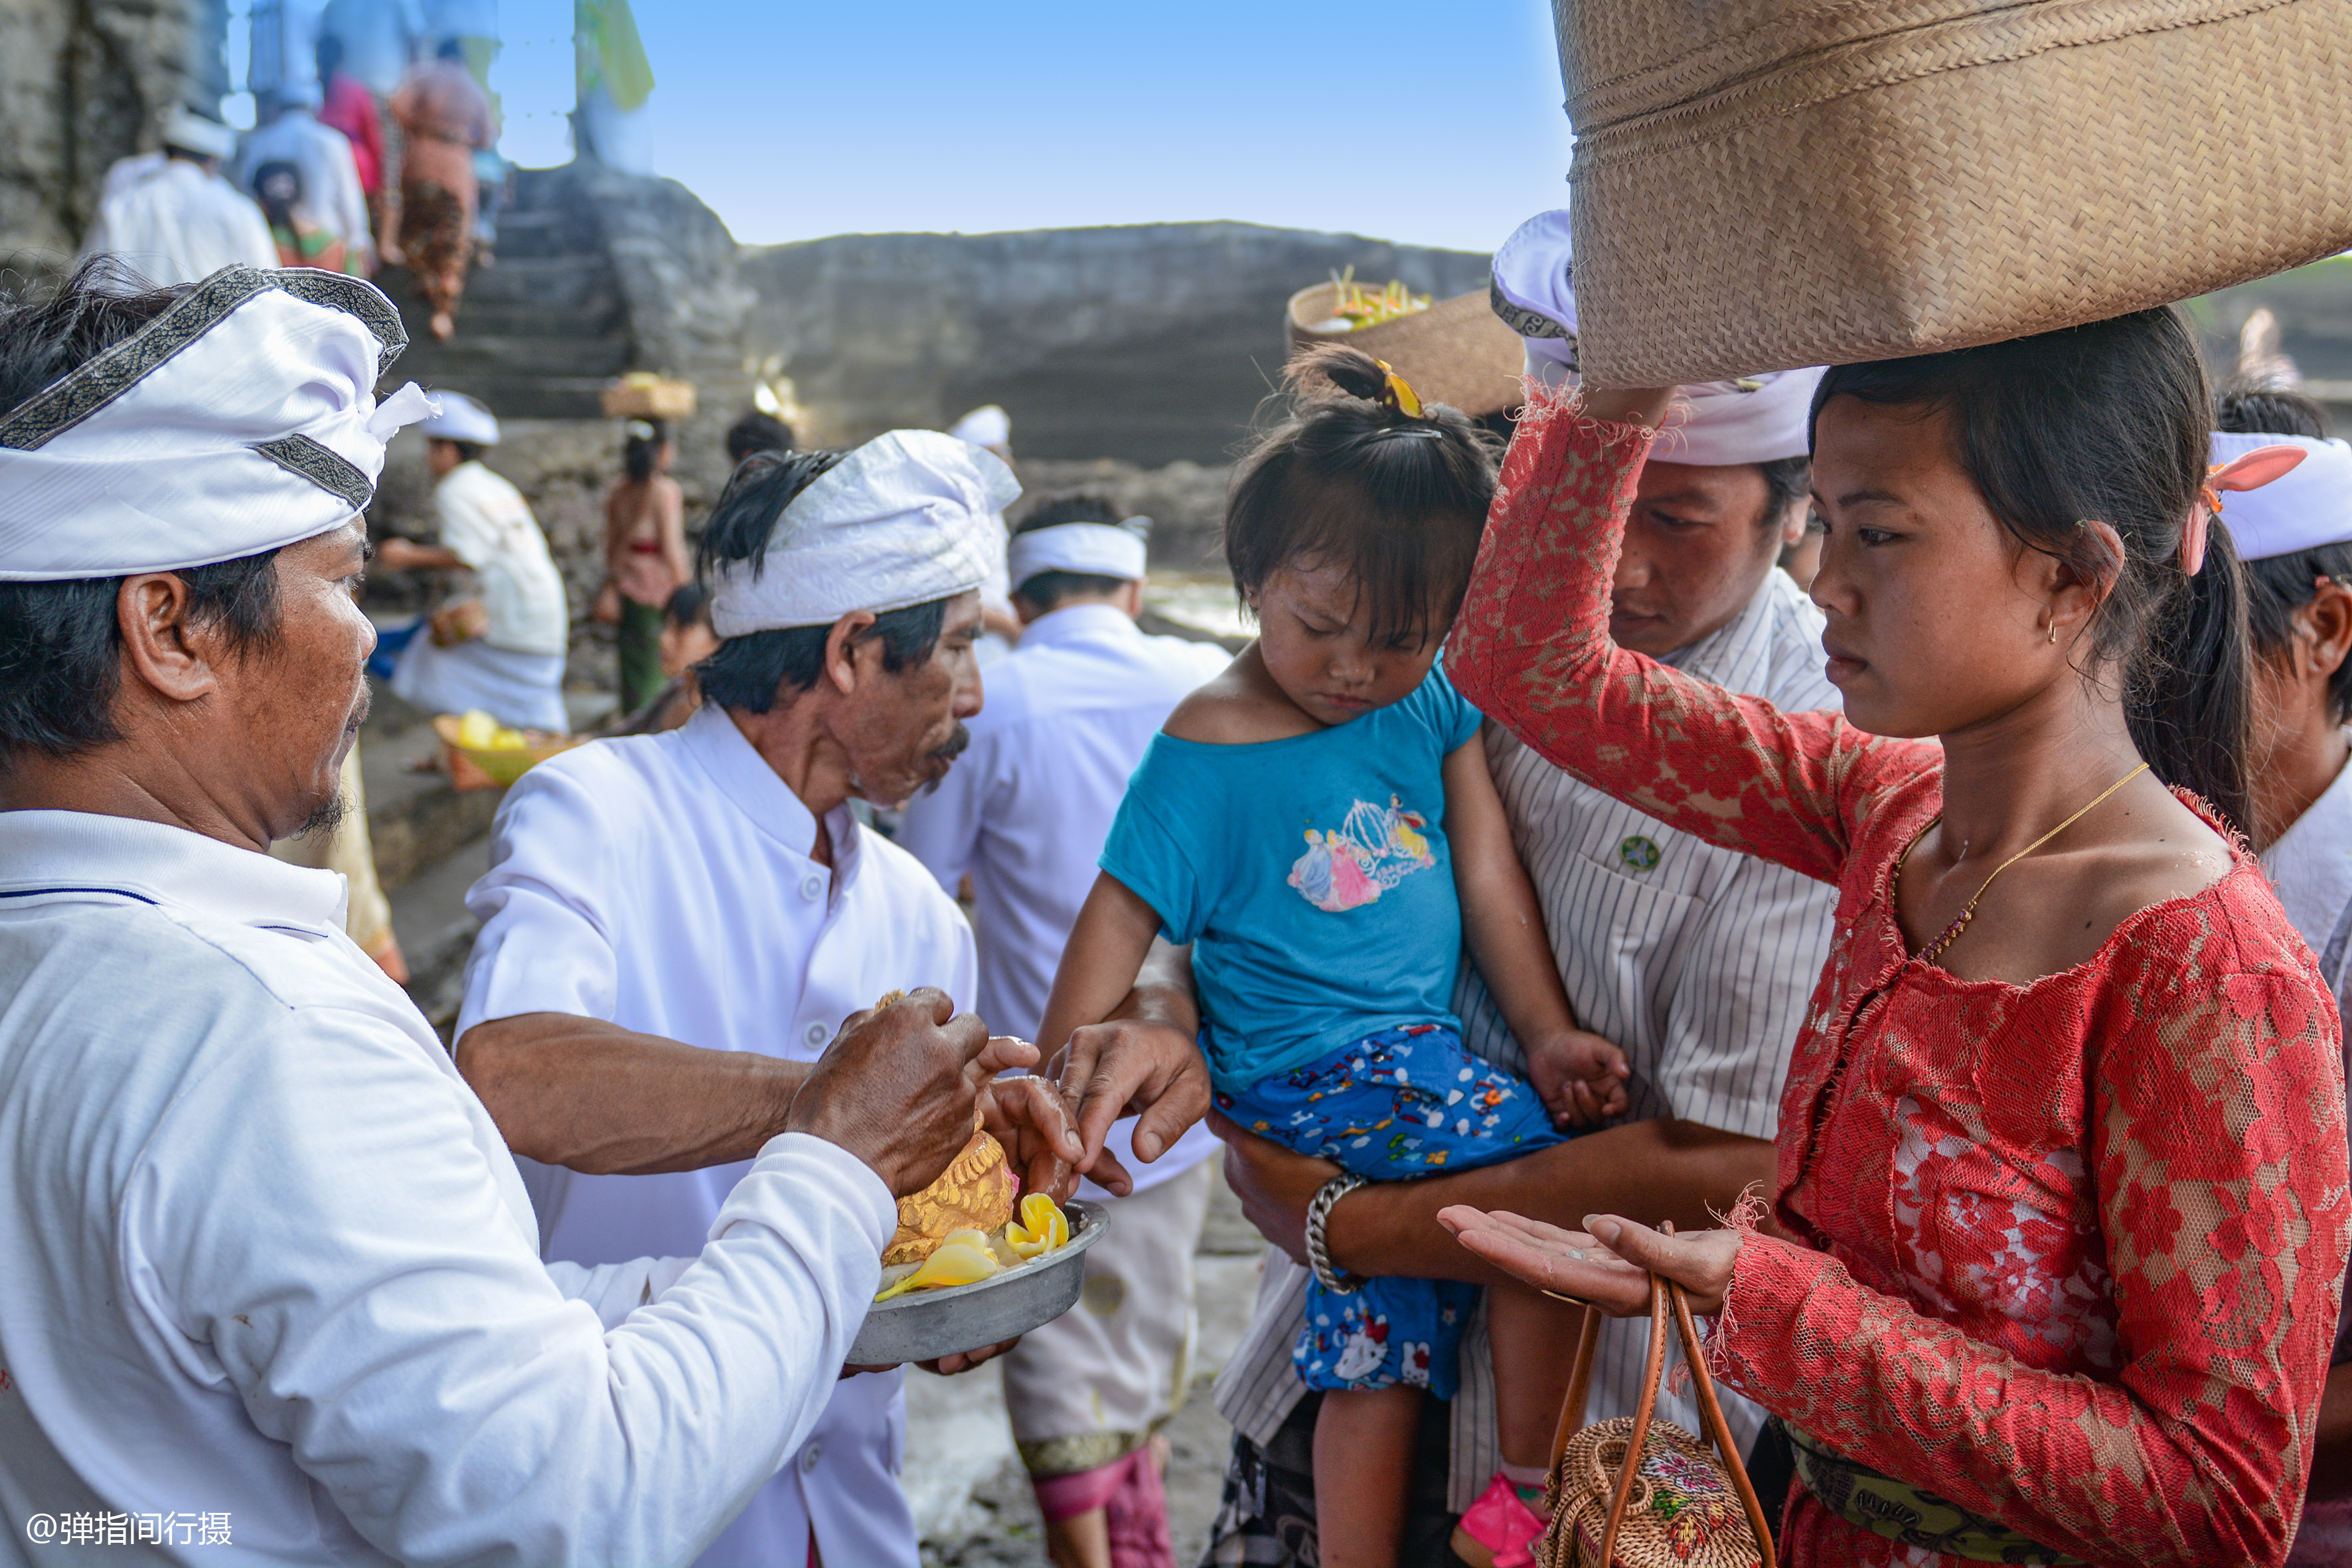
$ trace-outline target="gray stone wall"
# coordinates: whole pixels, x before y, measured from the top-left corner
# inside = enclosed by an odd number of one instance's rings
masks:
[[[67,266],[92,219],[103,174],[116,159],[157,146],[157,132],[169,110],[182,101],[215,113],[227,81],[223,52],[226,0],[0,0],[0,265],[37,275]]]
[[[1193,223],[969,236],[919,234],[846,236],[743,252],[737,271],[754,297],[741,329],[750,355],[779,355],[827,442],[860,439],[897,425],[942,426],[974,405],[997,402],[1013,414],[1014,448],[1025,458],[1084,460],[1108,457],[1153,468],[1181,459],[1211,466],[1228,462],[1286,355],[1283,311],[1290,294],[1349,266],[1369,281],[1400,278],[1415,289],[1446,297],[1486,286],[1488,260],[1484,255],[1402,246],[1356,237],[1228,223]]]

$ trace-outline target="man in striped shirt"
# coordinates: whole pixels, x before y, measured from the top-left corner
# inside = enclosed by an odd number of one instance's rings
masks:
[[[1475,1274],[1433,1216],[1446,1204],[1469,1203],[1574,1225],[1589,1211],[1631,1212],[1701,1226],[1751,1181],[1770,1185],[1781,1080],[1831,935],[1835,889],[1753,858],[1698,842],[1581,784],[1490,723],[1487,754],[1580,1023],[1622,1046],[1633,1067],[1633,1110],[1623,1122],[1503,1166],[1353,1193],[1332,1210],[1326,1237],[1335,1267],[1367,1274]],[[1684,389],[1691,416],[1664,441],[1642,478],[1617,575],[1611,630],[1619,644],[1789,710],[1835,708],[1839,698],[1823,678],[1820,614],[1774,561],[1805,528],[1807,410],[1817,371]],[[1252,1325],[1215,1389],[1217,1404],[1239,1434],[1210,1562],[1286,1564],[1312,1528],[1312,1476],[1287,1464],[1314,1408],[1290,1362],[1308,1273],[1300,1262],[1306,1205],[1334,1169],[1227,1129],[1229,1173],[1253,1220],[1273,1239]],[[1498,1467],[1494,1381],[1482,1321],[1464,1342],[1443,1498],[1416,1499],[1416,1531],[1402,1561],[1428,1561]],[[1640,1393],[1647,1320],[1605,1323],[1588,1415],[1594,1421],[1632,1413]],[[1519,1069],[1518,1051],[1474,973],[1465,969],[1455,1003],[1475,1051]],[[1169,984],[1137,1000],[1140,1015],[1184,1026],[1187,998]],[[1743,1447],[1755,1444],[1762,1412],[1724,1389],[1725,1412]],[[1659,1416],[1700,1430],[1691,1395],[1666,1390]]]

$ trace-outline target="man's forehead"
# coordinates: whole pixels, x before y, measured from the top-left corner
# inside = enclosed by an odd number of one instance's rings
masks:
[[[1744,464],[1717,466],[1652,461],[1645,464],[1638,484],[1638,500],[1652,503],[1686,502],[1695,503],[1717,503],[1764,483],[1757,465]]]
[[[942,625],[942,635],[978,626],[982,621],[982,605],[978,590],[969,590],[948,599]]]

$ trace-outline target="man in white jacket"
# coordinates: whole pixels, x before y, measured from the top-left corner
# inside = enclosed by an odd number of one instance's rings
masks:
[[[691,1560],[799,1447],[824,1407],[875,1289],[898,1195],[926,1185],[966,1140],[988,1074],[1020,1058],[930,992],[856,1018],[785,1101],[728,1107],[760,1152],[695,1249],[591,1268],[541,1263],[533,1214],[506,1142],[415,1008],[341,932],[341,879],[270,859],[268,842],[333,820],[338,773],[365,710],[370,628],[350,595],[367,554],[361,521],[390,430],[431,407],[412,385],[379,405],[370,390],[404,341],[391,305],[364,282],[321,272],[227,268],[186,292],[114,296],[70,284],[50,302],[0,312],[0,1564],[81,1562],[89,1545],[121,1562],[671,1563]]]
[[[82,255],[113,254],[142,279],[159,287],[195,281],[226,266],[275,267],[278,250],[259,206],[218,174],[222,161],[236,150],[236,135],[223,124],[176,107],[163,127],[162,152],[121,160],[109,173],[95,221],[85,239]]]

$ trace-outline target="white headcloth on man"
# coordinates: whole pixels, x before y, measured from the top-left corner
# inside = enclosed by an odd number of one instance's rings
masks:
[[[1814,367],[1759,374],[1676,388],[1675,405],[1650,454],[1656,460],[1704,466],[1727,466],[1774,461],[1809,455],[1811,400],[1825,369]],[[1489,299],[1497,316],[1520,334],[1526,345],[1528,374],[1555,387],[1577,376],[1577,320],[1568,212],[1563,209],[1538,215],[1517,229],[1495,253]]]
[[[412,382],[379,405],[373,388],[407,341],[394,306],[367,281],[313,268],[271,270],[238,266],[214,272],[134,334],[54,383],[0,420],[0,581],[59,581],[178,570],[261,553],[341,527],[372,501],[388,439],[396,428],[434,413],[434,404]]]
[[[2271,434],[2216,433],[2211,437],[2211,463],[2221,468],[2264,447],[2291,447],[2304,451],[2304,460],[2259,488],[2228,492],[2220,516],[2241,559],[2253,561],[2291,554],[2333,543],[2352,542],[2352,446],[2342,440]]]
[[[1136,517],[1116,523],[1079,521],[1017,533],[1010,541],[1008,554],[1010,579],[1015,588],[1032,577],[1049,570],[1130,580],[1143,578],[1147,571],[1149,519]]]
[[[788,503],[762,556],[720,564],[711,578],[713,627],[722,639],[771,629],[828,625],[856,610],[885,613],[978,589],[986,578],[1000,529],[996,517],[1022,489],[1008,465],[982,448],[939,431],[898,430],[859,446]]]

